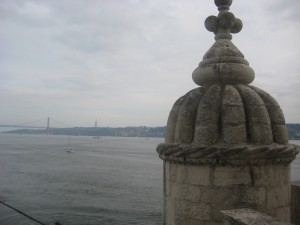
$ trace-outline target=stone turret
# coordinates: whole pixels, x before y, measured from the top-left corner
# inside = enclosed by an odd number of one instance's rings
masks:
[[[287,131],[284,116],[280,107],[274,98],[264,91],[249,84],[254,80],[255,74],[245,57],[231,41],[232,37],[231,33],[238,33],[242,28],[242,22],[228,10],[233,0],[214,0],[219,12],[218,16],[209,16],[205,22],[205,27],[215,34],[215,42],[205,55],[192,75],[194,82],[201,87],[195,88],[177,100],[174,104],[168,119],[166,132],[165,143],[158,145],[157,150],[160,158],[164,160],[164,224],[173,225],[196,224],[200,225],[221,224],[222,218],[219,210],[249,207],[288,222],[290,217],[290,164],[299,151],[299,146],[288,144]]]

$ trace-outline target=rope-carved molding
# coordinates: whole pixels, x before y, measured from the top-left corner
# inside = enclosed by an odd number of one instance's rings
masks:
[[[157,151],[161,159],[181,163],[210,164],[245,164],[249,163],[254,164],[277,163],[289,163],[294,160],[296,156],[300,151],[300,147],[292,144],[284,145],[275,144],[267,145],[221,145],[203,146],[199,146],[176,144],[161,144],[157,146]]]

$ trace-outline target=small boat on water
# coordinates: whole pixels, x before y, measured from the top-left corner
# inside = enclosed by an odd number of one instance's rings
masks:
[[[71,146],[70,143],[70,136],[68,139],[68,146],[66,150],[67,153],[72,153],[75,151],[73,151]]]
[[[74,152],[70,146],[66,149],[67,154],[68,153],[73,153]]]
[[[92,138],[97,139],[101,139],[101,137],[99,136],[95,136]]]

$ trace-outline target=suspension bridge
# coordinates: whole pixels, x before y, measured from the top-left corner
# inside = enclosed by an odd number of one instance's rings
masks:
[[[36,120],[24,123],[16,124],[1,124],[0,127],[8,127],[23,128],[27,128],[46,129],[48,134],[49,134],[50,128],[71,128],[75,126],[73,126],[66,124],[60,121],[50,117],[45,117],[47,118],[43,118]],[[51,127],[50,126],[51,123]]]

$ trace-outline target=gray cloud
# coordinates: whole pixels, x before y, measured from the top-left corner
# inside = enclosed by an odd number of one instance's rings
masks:
[[[140,125],[165,125],[171,107],[175,100],[196,86],[191,79],[192,72],[213,43],[213,34],[206,31],[203,25],[205,18],[211,14],[216,15],[218,10],[211,1],[129,0],[71,0],[55,0],[51,1],[41,0],[3,0],[0,4],[0,81],[0,123],[14,123],[31,121],[44,116],[50,116],[68,124],[85,126],[92,125],[95,118],[101,118],[102,125],[111,126]],[[298,111],[300,104],[298,99],[299,75],[300,68],[297,59],[299,55],[298,39],[299,35],[298,1],[291,0],[287,1],[278,0],[271,2],[250,1],[233,2],[232,11],[244,22],[244,27],[240,34],[234,35],[233,41],[241,50],[256,72],[256,79],[253,84],[267,91],[277,99],[284,111],[288,122],[299,122]]]

